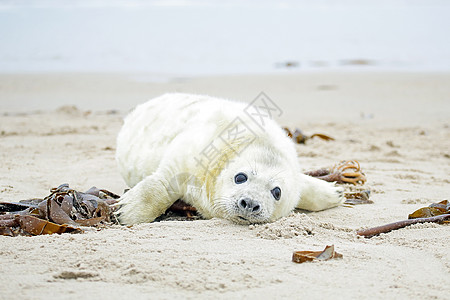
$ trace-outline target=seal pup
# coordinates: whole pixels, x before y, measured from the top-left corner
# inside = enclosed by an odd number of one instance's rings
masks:
[[[228,219],[236,223],[245,224],[271,222],[289,214],[295,207],[312,211],[318,211],[339,205],[344,199],[342,190],[333,184],[302,174],[294,144],[287,136],[285,132],[270,116],[269,110],[264,114],[257,106],[253,107],[260,113],[251,113],[249,104],[200,95],[175,93],[163,95],[137,106],[126,118],[117,138],[116,158],[119,170],[124,179],[131,189],[119,199],[117,215],[122,224],[133,224],[153,221],[167,210],[177,199],[181,199],[188,204],[194,206],[201,215],[206,218],[218,217]]]

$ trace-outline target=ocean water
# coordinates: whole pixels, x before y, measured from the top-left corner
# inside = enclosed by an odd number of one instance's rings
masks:
[[[409,1],[392,0],[388,1],[349,0],[345,1],[305,1],[301,0],[279,1],[237,1],[199,0],[179,1],[57,0],[42,0],[14,1],[0,0],[0,72],[141,72],[182,76],[279,72],[311,70],[353,70],[450,71],[450,1],[439,0]]]

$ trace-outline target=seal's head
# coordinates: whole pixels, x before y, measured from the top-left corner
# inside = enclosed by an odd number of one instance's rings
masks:
[[[240,224],[264,223],[271,222],[289,214],[294,209],[300,198],[300,189],[298,185],[298,173],[297,162],[288,158],[276,148],[261,147],[257,145],[251,145],[250,147],[227,163],[215,180],[215,187],[212,199],[216,216],[228,219]]]

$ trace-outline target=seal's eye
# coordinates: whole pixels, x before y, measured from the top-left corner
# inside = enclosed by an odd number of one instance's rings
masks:
[[[248,179],[246,174],[244,173],[239,173],[235,176],[234,180],[236,184],[240,184],[246,182],[247,180]]]
[[[276,200],[279,200],[281,196],[281,189],[279,187],[275,187],[275,188],[271,190],[271,192],[273,196]]]

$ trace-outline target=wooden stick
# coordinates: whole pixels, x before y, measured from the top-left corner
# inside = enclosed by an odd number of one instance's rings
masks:
[[[445,220],[450,219],[450,214],[444,214],[440,215],[426,218],[422,218],[410,219],[396,222],[376,227],[361,230],[357,231],[358,235],[368,238],[378,235],[381,233],[385,233],[411,225],[419,223],[426,223],[430,222],[437,223],[441,223]]]

